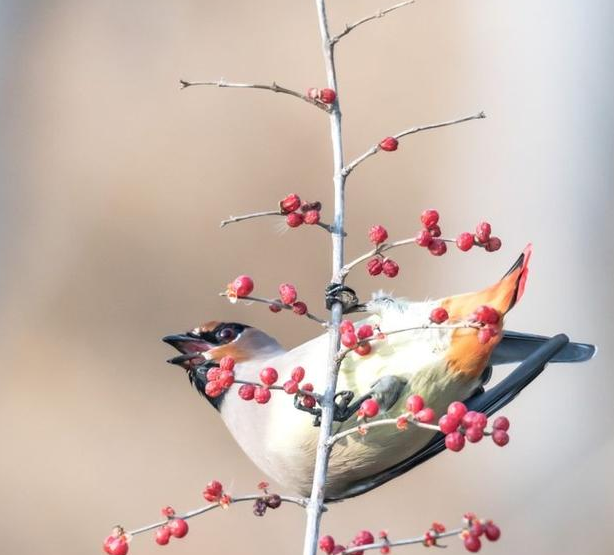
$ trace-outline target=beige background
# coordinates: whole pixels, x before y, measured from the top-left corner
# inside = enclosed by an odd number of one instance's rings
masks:
[[[96,553],[109,528],[118,521],[131,528],[154,520],[165,503],[184,509],[199,506],[201,486],[215,476],[237,493],[250,491],[262,477],[230,439],[213,410],[190,389],[181,371],[164,363],[172,353],[158,338],[213,318],[237,320],[263,327],[291,347],[318,332],[311,323],[288,314],[272,315],[263,307],[229,306],[215,295],[231,277],[248,270],[266,295],[282,280],[292,281],[317,310],[328,275],[330,246],[320,229],[302,229],[279,235],[268,219],[219,230],[221,217],[271,207],[287,191],[323,201],[330,218],[330,156],[326,116],[293,99],[264,92],[205,89],[178,90],[178,78],[273,81],[300,89],[324,83],[313,1],[0,1],[0,108],[1,390],[0,525],[2,552],[17,554]],[[583,366],[553,366],[506,411],[513,421],[512,444],[504,451],[482,443],[458,455],[446,454],[380,490],[330,509],[323,528],[343,540],[361,528],[388,528],[393,538],[422,532],[435,518],[453,525],[468,508],[500,521],[504,537],[488,553],[611,553],[610,527],[614,516],[613,364],[612,337],[614,92],[612,82],[614,8],[609,0],[421,1],[351,34],[338,48],[347,155],[356,156],[377,139],[403,128],[486,110],[489,119],[408,138],[396,154],[379,154],[354,173],[348,186],[349,256],[365,250],[364,230],[372,223],[385,223],[395,238],[415,233],[420,210],[436,205],[450,234],[462,231],[487,216],[505,244],[497,254],[452,252],[442,260],[411,249],[396,253],[403,272],[395,281],[369,279],[361,268],[350,280],[364,296],[379,286],[419,299],[480,288],[498,278],[529,240],[536,246],[526,298],[509,318],[509,327],[543,333],[567,332],[574,338],[600,344],[599,358]],[[293,506],[256,520],[248,506],[193,521],[190,536],[167,547],[168,553],[298,553],[304,516]],[[384,5],[369,0],[330,0],[332,26],[336,29]],[[143,536],[131,546],[134,554],[157,553],[161,548]],[[451,541],[450,553],[463,553],[460,543]]]

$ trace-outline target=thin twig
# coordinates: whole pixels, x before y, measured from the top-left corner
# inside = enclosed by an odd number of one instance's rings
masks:
[[[357,27],[363,24],[368,22],[382,17],[388,13],[398,9],[414,3],[416,0],[408,0],[395,5],[385,9],[381,9],[377,12],[369,16],[363,18],[351,24],[346,24],[344,31],[330,39],[332,44],[337,43],[340,39],[348,34]]]
[[[223,506],[221,503],[213,503],[200,508],[189,511],[182,515],[178,515],[172,518],[179,518],[186,520],[213,510],[217,509]],[[128,532],[126,533],[132,536],[146,532],[160,527],[169,523],[169,519],[147,525]],[[248,501],[254,501],[257,499],[268,496],[264,493],[259,494],[255,494],[231,498],[230,504]],[[304,498],[300,497],[284,496],[280,496],[283,502],[299,505],[304,508],[307,506],[308,500]]]
[[[486,117],[485,113],[483,111],[476,114],[469,116],[439,123],[410,128],[392,136],[397,140],[403,137],[423,131],[449,126],[477,119],[482,119]],[[381,150],[381,148],[378,144],[373,146],[362,155],[351,162],[343,168],[343,174],[346,176],[350,174],[358,165]]]
[[[237,301],[262,303],[269,305],[274,305],[284,310],[294,311],[292,305],[286,304],[278,300],[251,296],[236,297]],[[324,327],[328,327],[329,323],[326,321],[309,312],[302,315],[318,323]],[[226,292],[223,292],[218,295],[224,297],[230,297]]]
[[[321,402],[322,396],[316,392],[303,389],[299,388],[296,392],[302,395],[313,397],[319,403]],[[256,386],[261,388],[262,384],[260,383],[239,379],[235,379],[234,382],[236,384],[243,384]],[[268,389],[273,390],[285,391],[284,386],[274,385],[269,385],[271,386],[266,386]]]
[[[247,220],[252,219],[263,217],[272,216],[285,216],[287,215],[278,210],[272,210],[270,211],[265,211],[242,215],[240,216],[232,216],[220,222],[220,227],[222,228],[229,224],[236,223]],[[318,223],[314,225],[324,229],[330,233],[332,233],[332,226],[322,222],[318,222]]]
[[[180,80],[181,88],[184,89],[193,86],[216,86],[222,88],[231,88],[254,89],[268,90],[277,93],[281,93],[293,96],[319,108],[327,113],[331,111],[330,106],[322,103],[294,90],[283,87],[274,82],[270,85],[262,84],[230,83],[221,79],[217,81],[199,81],[193,82],[184,80]]]
[[[353,553],[361,552],[367,550],[380,549],[387,546],[390,547],[417,544],[423,544],[425,540],[425,536],[423,534],[422,536],[393,541],[386,540],[370,544],[352,547],[340,552],[340,555],[350,555]],[[441,533],[433,534],[433,538],[437,539],[455,536],[461,534],[465,530],[461,527],[456,529]]]

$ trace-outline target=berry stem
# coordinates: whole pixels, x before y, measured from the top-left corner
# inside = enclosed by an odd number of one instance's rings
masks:
[[[283,93],[300,99],[321,109],[326,112],[330,112],[331,108],[327,105],[298,92],[281,86],[274,82],[270,85],[262,84],[234,83],[229,83],[221,79],[217,81],[197,81],[193,82],[185,80],[180,80],[181,88],[184,89],[193,86],[214,86],[222,88],[262,89],[271,91],[275,93]]]
[[[250,302],[254,302],[278,306],[279,308],[292,311],[293,309],[292,305],[285,304],[278,300],[251,296],[243,296],[235,298],[237,301]],[[304,316],[311,320],[316,322],[324,327],[329,327],[329,322],[326,321],[309,312],[305,312]],[[221,292],[218,296],[227,297],[229,295],[225,292]]]
[[[418,544],[423,544],[425,539],[424,534],[423,536],[392,541],[382,541],[370,544],[356,546],[348,548],[338,554],[341,555],[350,555],[353,553],[361,552],[367,550],[379,549],[387,546],[389,547]],[[456,536],[463,532],[463,528],[459,528],[434,535],[437,539]]]
[[[392,136],[395,139],[399,139],[406,136],[420,132],[453,125],[477,119],[482,119],[486,117],[485,113],[483,111],[476,114],[456,119],[438,123],[415,127],[407,129],[397,134]],[[344,167],[342,171],[345,176],[349,175],[356,167],[368,158],[374,155],[382,149],[378,144],[373,146],[363,154]]]
[[[265,211],[247,214],[239,216],[230,216],[226,219],[220,222],[220,227],[224,227],[229,224],[236,223],[247,220],[257,218],[271,216],[281,216],[285,217],[287,215],[278,210],[273,210],[269,211]],[[323,222],[319,222],[315,225],[326,230],[327,232],[332,233],[332,226]]]
[[[177,515],[172,518],[174,518],[186,520],[224,506],[220,503],[213,503],[208,505],[189,511],[182,515]],[[127,532],[128,535],[136,535],[158,528],[168,523],[168,519],[148,525]],[[283,496],[279,496],[283,502],[294,504],[302,507],[306,507],[308,502],[307,498],[288,496]],[[253,501],[262,497],[262,493],[254,494],[231,498],[230,504],[232,504],[249,501]]]
[[[299,394],[312,397],[319,403],[323,400],[321,395],[313,391],[305,390],[300,388],[296,391]],[[250,381],[246,380],[236,379],[234,381],[235,384],[242,384],[258,386],[262,386],[262,383]],[[275,385],[269,385],[267,389],[274,390],[285,391],[283,386]]]
[[[367,16],[351,24],[346,24],[344,31],[335,36],[330,39],[332,44],[336,44],[339,40],[348,34],[357,27],[368,22],[382,17],[391,12],[403,7],[413,4],[416,0],[408,0],[392,6],[388,8],[379,10],[375,13],[369,16]]]

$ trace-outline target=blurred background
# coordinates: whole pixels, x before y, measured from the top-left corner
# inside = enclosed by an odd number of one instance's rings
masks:
[[[325,218],[331,216],[331,158],[327,116],[292,98],[261,91],[195,88],[179,92],[178,79],[219,79],[282,84],[302,91],[325,83],[314,3],[279,1],[1,1],[0,6],[0,342],[1,384],[0,530],[3,551],[14,554],[99,553],[101,541],[117,521],[130,528],[156,521],[164,504],[182,510],[200,506],[203,484],[216,477],[237,494],[250,492],[263,477],[232,441],[212,408],[190,389],[182,370],[164,363],[173,353],[159,338],[211,319],[234,320],[262,327],[290,347],[320,333],[315,324],[287,313],[273,315],[263,306],[230,305],[216,295],[233,276],[249,271],[262,295],[273,294],[279,281],[292,281],[317,312],[329,274],[330,244],[322,229],[303,228],[280,235],[272,219],[262,219],[220,229],[219,221],[228,215],[270,209],[289,191],[324,203]],[[610,554],[609,527],[614,516],[613,353],[612,347],[614,194],[614,7],[608,0],[420,1],[353,32],[337,48],[347,158],[353,158],[382,137],[408,127],[486,111],[488,119],[408,137],[394,154],[383,153],[365,162],[348,181],[348,257],[365,251],[367,226],[382,222],[397,239],[415,234],[423,208],[438,207],[447,234],[468,230],[487,217],[505,244],[497,254],[451,252],[440,260],[412,247],[395,253],[403,271],[397,279],[369,278],[362,267],[349,280],[364,297],[378,287],[419,300],[481,288],[499,278],[529,241],[535,246],[526,297],[508,318],[508,328],[547,334],[561,333],[600,345],[599,357],[582,366],[551,365],[506,411],[513,424],[512,443],[503,451],[482,443],[458,455],[446,453],[379,490],[330,508],[322,530],[344,540],[361,528],[386,529],[396,538],[423,533],[434,519],[453,525],[467,509],[495,519],[504,530],[501,542],[486,546],[489,553]],[[302,544],[303,514],[293,506],[255,519],[249,506],[238,506],[192,521],[190,536],[167,547],[169,553],[298,553]],[[386,5],[370,0],[329,1],[333,31]],[[152,538],[139,537],[130,548],[135,555],[159,552]],[[462,544],[452,539],[449,553],[463,553]]]

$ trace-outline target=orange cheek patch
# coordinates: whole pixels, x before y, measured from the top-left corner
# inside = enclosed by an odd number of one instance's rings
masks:
[[[225,356],[231,357],[237,362],[242,362],[247,360],[250,358],[249,353],[240,347],[233,343],[225,345],[210,349],[207,354],[209,356],[214,360],[218,361]]]
[[[498,344],[501,338],[501,332],[484,345],[478,342],[476,329],[459,329],[454,331],[452,338],[451,345],[446,355],[448,366],[452,371],[461,373],[469,379],[474,379],[481,375],[495,346]]]

